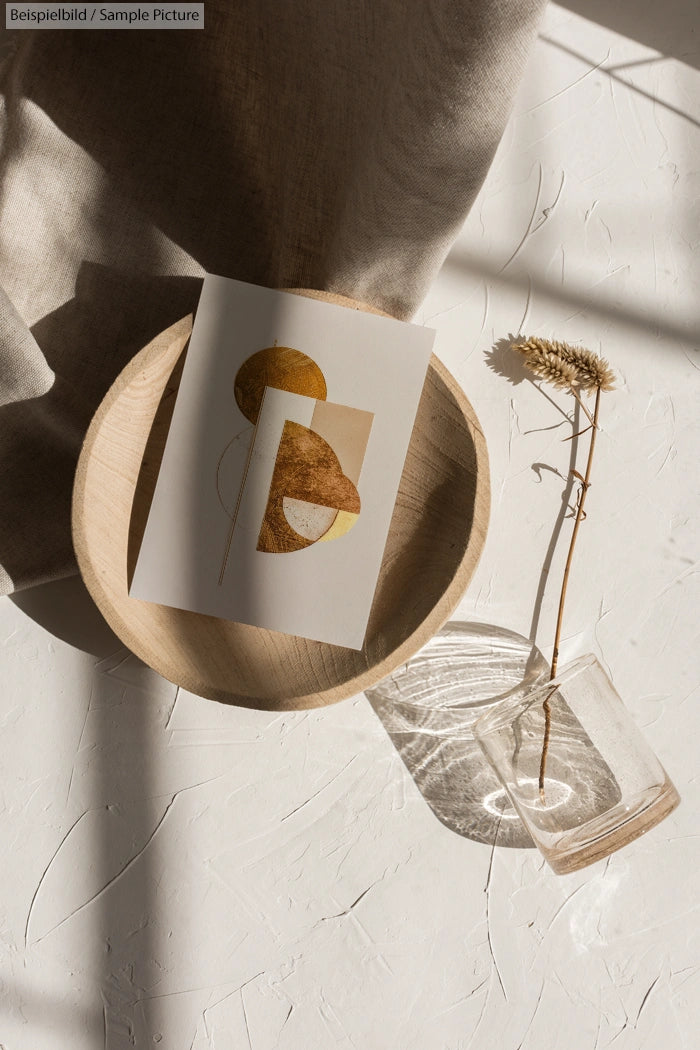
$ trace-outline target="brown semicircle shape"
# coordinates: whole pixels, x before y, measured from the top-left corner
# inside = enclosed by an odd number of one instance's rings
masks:
[[[361,506],[360,497],[354,484],[343,472],[337,456],[329,444],[318,434],[301,424],[287,420],[284,425],[270,487],[270,492],[258,540],[257,550],[270,553],[287,553],[305,548],[316,542],[300,535],[291,527],[284,513],[283,499],[287,497],[333,508],[354,515],[359,515]]]

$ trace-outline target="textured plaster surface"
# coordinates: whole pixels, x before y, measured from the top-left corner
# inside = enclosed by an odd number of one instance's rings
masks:
[[[698,43],[678,10],[679,36],[659,10],[659,51],[654,50],[654,16],[647,4],[641,41],[616,9],[615,29],[586,19],[582,4],[549,8],[509,126],[483,191],[417,318],[438,329],[437,351],[465,388],[484,426],[491,457],[493,504],[487,549],[455,619],[478,620],[530,635],[549,653],[564,543],[552,553],[549,585],[541,578],[561,500],[570,431],[558,408],[525,378],[514,384],[490,367],[498,341],[520,331],[582,343],[607,355],[620,375],[619,390],[605,397],[595,476],[571,586],[561,661],[591,650],[598,655],[681,792],[682,806],[652,832],[607,860],[571,876],[554,877],[534,849],[493,848],[456,834],[436,820],[366,698],[359,696],[326,710],[283,715],[221,707],[179,690],[148,670],[97,625],[82,648],[68,643],[78,590],[55,585],[56,618],[50,632],[9,600],[0,601],[0,840],[4,865],[0,911],[0,1048],[7,1050],[442,1050],[695,1050],[700,1030],[700,848],[696,737],[700,728],[698,462],[700,431],[698,220],[700,109]]]

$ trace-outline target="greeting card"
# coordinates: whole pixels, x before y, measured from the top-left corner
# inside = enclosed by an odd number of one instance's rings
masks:
[[[430,329],[208,274],[202,291],[163,458],[129,594],[134,597],[357,649],[362,646],[397,492],[434,338]]]

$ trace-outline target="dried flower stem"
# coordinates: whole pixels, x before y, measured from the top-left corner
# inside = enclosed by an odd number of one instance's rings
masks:
[[[596,426],[594,418],[574,387],[570,388],[572,394],[592,426]]]
[[[521,343],[513,344],[513,349],[523,355],[525,365],[536,375],[555,386],[569,391],[589,421],[589,425],[566,440],[579,436],[590,429],[591,433],[585,476],[573,469],[572,474],[579,481],[580,487],[571,539],[565,566],[559,603],[550,673],[550,682],[556,677],[560,640],[568,582],[579,527],[585,516],[584,507],[590,479],[596,440],[601,392],[614,389],[615,376],[607,361],[592,351],[563,342],[531,337]],[[545,724],[538,783],[540,799],[545,802],[545,775],[551,732],[551,708],[550,701],[557,689],[554,685],[543,701]],[[595,403],[592,415],[581,396],[582,391],[595,391]]]
[[[559,653],[559,648],[569,576],[579,527],[584,517],[584,505],[589,487],[598,426],[601,387],[597,386],[585,475],[580,482],[580,492],[572,534],[565,566],[559,603],[550,672],[550,681],[556,677]],[[550,698],[557,689],[553,688],[544,701],[545,727],[539,774],[539,792],[541,800],[546,801],[544,788],[548,750],[551,731],[551,713]]]
[[[556,676],[560,640],[565,602],[572,559],[579,528],[584,516],[584,506],[587,493],[589,487],[598,426],[598,421],[601,389],[597,388],[596,393],[588,455],[585,474],[581,486],[581,491],[564,572],[559,604],[551,666],[550,680]]]

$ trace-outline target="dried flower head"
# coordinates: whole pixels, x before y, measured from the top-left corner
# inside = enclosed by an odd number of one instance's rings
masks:
[[[577,384],[578,379],[576,368],[570,363],[562,359],[558,354],[540,348],[525,348],[521,345],[515,348],[524,354],[526,366],[536,375],[559,388],[568,389]]]
[[[577,387],[583,390],[596,390],[608,391],[614,389],[614,373],[606,360],[593,352],[584,348],[572,346],[564,342],[547,340],[536,337],[532,337],[521,343],[513,345],[513,349],[523,354],[526,366],[537,375],[559,387]]]
[[[562,359],[574,365],[578,375],[579,386],[583,389],[594,389],[599,388],[604,391],[614,390],[615,375],[607,360],[595,353],[583,347],[574,347],[564,342],[554,342],[557,350]]]

